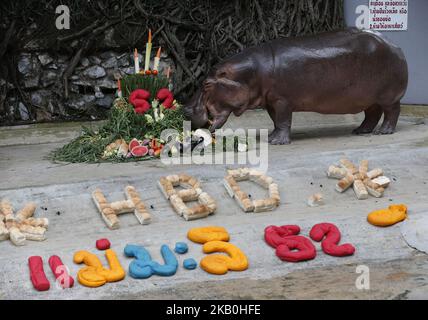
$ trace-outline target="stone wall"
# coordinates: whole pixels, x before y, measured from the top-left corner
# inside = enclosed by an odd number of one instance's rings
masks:
[[[37,51],[21,53],[18,58],[17,68],[19,73],[19,82],[24,94],[29,99],[25,102],[17,92],[6,100],[6,108],[8,108],[10,117],[6,122],[18,122],[45,121],[73,119],[94,119],[104,118],[114,99],[117,87],[117,80],[125,75],[134,73],[134,62],[133,53],[123,52],[107,51],[85,57],[81,59],[73,74],[69,79],[69,96],[66,100],[62,82],[62,76],[69,63],[70,57],[65,55]],[[164,54],[161,58],[160,71],[169,64],[173,68],[173,62]],[[13,85],[0,78],[0,86],[6,85],[13,91]],[[140,54],[140,67],[145,63]],[[28,111],[35,110],[32,114]],[[31,109],[27,105],[32,104]]]

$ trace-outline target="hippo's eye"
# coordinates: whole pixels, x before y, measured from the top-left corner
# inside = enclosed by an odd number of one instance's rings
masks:
[[[216,75],[218,76],[216,77],[221,78],[225,78],[227,75],[228,74],[224,71],[222,71]]]

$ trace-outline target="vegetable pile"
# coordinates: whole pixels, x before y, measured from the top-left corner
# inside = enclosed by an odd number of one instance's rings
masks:
[[[159,139],[161,132],[166,129],[174,129],[181,133],[184,119],[181,105],[175,100],[172,93],[168,88],[168,79],[162,75],[150,75],[137,74],[124,77],[121,81],[122,97],[117,98],[113,103],[107,122],[99,128],[83,127],[80,136],[61,148],[53,152],[52,160],[59,162],[69,162],[73,163],[88,162],[114,161],[118,162],[148,160],[159,156],[165,142]]]

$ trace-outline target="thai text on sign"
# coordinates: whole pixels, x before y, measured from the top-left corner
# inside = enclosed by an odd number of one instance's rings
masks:
[[[394,31],[407,30],[408,10],[408,1],[404,0],[402,1],[369,1],[369,28],[372,30],[387,30]]]

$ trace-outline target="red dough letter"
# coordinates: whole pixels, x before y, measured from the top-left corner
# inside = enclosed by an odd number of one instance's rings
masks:
[[[300,232],[300,227],[296,225],[285,225],[280,227],[276,226],[269,226],[265,228],[265,240],[268,244],[274,248],[283,243],[283,238],[289,236],[294,235],[298,235]]]
[[[279,227],[275,226],[270,226],[265,229],[265,240],[268,244],[276,249],[276,255],[282,260],[290,262],[296,262],[310,260],[316,257],[316,249],[310,240],[302,236],[296,236],[300,231],[300,227],[293,225],[287,225]],[[296,250],[298,251],[291,251]]]
[[[318,242],[322,240],[321,246],[323,251],[327,254],[333,256],[339,257],[353,255],[355,251],[354,246],[350,244],[346,244],[338,245],[341,238],[341,234],[338,228],[334,224],[328,223],[321,223],[314,226],[313,227],[310,232],[310,236],[313,240]],[[326,238],[323,240],[324,236]]]
[[[49,262],[50,267],[60,285],[65,289],[65,288],[69,288],[73,287],[74,283],[74,279],[68,274],[67,267],[64,265],[59,257],[54,255],[50,257],[48,262]]]
[[[46,291],[50,289],[50,284],[47,278],[46,277],[43,267],[43,262],[41,257],[39,256],[31,256],[28,260],[30,272],[30,278],[32,282],[35,289],[39,291]]]

